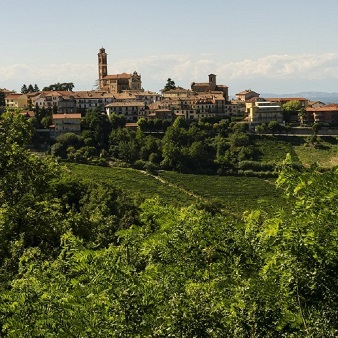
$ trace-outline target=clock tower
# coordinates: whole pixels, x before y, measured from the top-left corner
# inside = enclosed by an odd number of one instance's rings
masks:
[[[99,80],[99,88],[102,89],[105,85],[103,78],[107,76],[107,53],[106,53],[104,48],[103,47],[99,50],[98,57],[98,62]]]

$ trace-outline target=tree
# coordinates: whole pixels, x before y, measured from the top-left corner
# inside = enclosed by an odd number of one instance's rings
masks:
[[[27,94],[28,93],[28,89],[25,83],[21,88],[21,93],[23,94]]]
[[[50,115],[47,115],[41,119],[41,125],[44,127],[42,128],[48,129],[52,124],[53,120],[52,115],[48,114]]]
[[[27,92],[30,93],[34,92],[34,88],[32,84],[28,84],[30,85],[27,87]]]
[[[1,89],[0,92],[0,107],[5,107],[5,94]]]
[[[165,85],[163,90],[161,91],[164,92],[172,89],[176,89],[176,86],[174,81],[170,78],[168,78],[167,81],[166,85]]]
[[[114,113],[109,115],[109,120],[111,124],[111,128],[114,129],[121,128],[125,127],[126,123],[126,119],[124,115],[121,115],[115,114]]]
[[[267,127],[267,129],[271,131],[273,135],[277,132],[281,130],[282,128],[282,126],[276,121],[270,121]]]
[[[294,116],[298,117],[299,110],[302,108],[301,102],[298,100],[292,100],[282,105],[282,110],[285,123],[286,122],[290,122],[291,117]]]
[[[43,91],[72,91],[74,87],[74,85],[71,81],[70,83],[58,83],[43,87]]]
[[[89,130],[93,132],[93,136],[97,147],[101,148],[108,149],[109,140],[109,136],[112,129],[112,126],[110,120],[107,115],[102,113],[99,109],[93,110],[95,109],[88,109],[84,117],[82,118],[81,123],[82,130]],[[117,118],[113,117],[113,122],[118,125],[122,125],[124,122],[124,118]]]

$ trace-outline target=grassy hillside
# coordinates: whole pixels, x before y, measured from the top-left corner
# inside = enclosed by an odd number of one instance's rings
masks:
[[[282,161],[285,157],[287,153],[290,153],[295,163],[301,164],[307,167],[316,162],[322,167],[327,168],[338,165],[338,140],[334,137],[318,137],[314,142],[310,142],[311,136],[305,137],[292,136],[288,137],[270,136],[254,136],[252,137],[255,147],[259,153],[259,160],[263,162],[271,162],[276,163]]]
[[[309,166],[316,161],[321,167],[325,168],[329,168],[338,165],[338,143],[336,137],[320,137],[315,145],[308,144],[304,143],[300,145],[294,147],[295,152],[297,155],[300,162],[305,166]]]
[[[175,184],[207,200],[216,202],[222,206],[231,213],[240,214],[246,210],[256,209],[259,206],[265,209],[270,209],[276,206],[280,207],[286,203],[281,197],[280,193],[276,188],[274,180],[267,180],[255,177],[227,176],[213,176],[201,175],[181,174],[174,172],[164,172],[161,176],[170,183]]]
[[[284,160],[287,153],[290,153],[293,160],[297,163],[299,163],[299,159],[297,154],[294,147],[305,142],[302,138],[294,137],[287,137],[283,138],[267,135],[269,136],[254,136],[253,140],[255,147],[259,152],[258,159],[263,162],[271,162],[276,163]]]
[[[215,202],[223,208],[233,214],[239,215],[246,210],[255,208],[265,205],[265,209],[274,206],[280,206],[284,203],[275,187],[273,180],[266,180],[258,178],[244,177],[222,176],[193,175],[181,174],[174,172],[162,172],[158,178],[133,169],[100,167],[78,164],[67,164],[77,177],[89,180],[97,181],[110,182],[133,195],[137,194],[145,198],[151,198],[157,196],[165,203],[179,205],[187,205],[193,203],[211,203]]]
[[[77,177],[87,180],[106,182],[112,183],[112,184],[133,195],[138,195],[143,198],[152,198],[156,196],[160,197],[164,201],[169,201],[171,204],[186,205],[196,202],[196,198],[186,193],[183,193],[178,189],[167,184],[164,184],[152,176],[137,170],[126,168],[115,168],[95,166],[80,164],[69,164],[66,165],[74,174]]]

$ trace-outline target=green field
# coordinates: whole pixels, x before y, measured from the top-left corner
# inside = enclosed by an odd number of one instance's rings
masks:
[[[96,182],[105,182],[110,183],[131,195],[138,195],[142,198],[152,198],[158,196],[165,202],[169,202],[170,204],[187,205],[196,202],[196,198],[188,194],[183,193],[178,189],[162,182],[156,178],[150,175],[137,170],[128,168],[106,167],[95,166],[80,164],[69,164],[66,166],[74,173],[76,177]]]
[[[321,137],[317,139],[319,140],[318,146],[308,145],[304,143],[300,145],[294,147],[295,152],[298,156],[299,160],[303,165],[307,167],[316,162],[318,163],[320,167],[327,168],[333,167],[338,165],[338,143],[336,137]]]
[[[265,209],[284,205],[285,201],[281,198],[281,194],[276,188],[274,180],[268,180],[255,177],[233,176],[213,176],[203,175],[181,174],[174,172],[164,172],[161,176],[170,183],[175,184],[207,200],[219,203],[227,210],[235,214],[240,214],[246,210],[256,209],[259,206]]]
[[[210,205],[214,203],[230,213],[240,215],[245,211],[257,208],[274,209],[285,206],[285,201],[281,196],[281,192],[276,190],[274,180],[255,177],[204,175],[182,174],[175,172],[167,171],[161,172],[159,176],[154,176],[138,170],[127,168],[117,168],[93,166],[80,164],[67,164],[68,168],[74,172],[75,176],[83,179],[111,183],[131,195],[136,195],[142,198],[151,198],[158,196],[164,204],[171,204],[180,206],[195,203],[206,203]],[[258,158],[260,162],[279,163],[285,159],[287,153],[290,153],[294,162],[308,167],[315,162],[325,168],[338,165],[338,143],[335,137],[326,137],[318,138],[316,145],[309,143],[307,137],[253,136],[252,139],[258,152]]]
[[[278,163],[285,159],[287,153],[291,154],[292,159],[295,163],[304,165],[306,168],[315,162],[319,163],[319,167],[328,168],[338,165],[338,140],[334,137],[317,137],[316,145],[312,144],[308,142],[311,137],[289,136],[290,137],[272,136],[255,136],[252,137],[255,146],[259,153],[258,157],[260,161],[267,162]]]
[[[290,154],[294,162],[299,163],[299,159],[297,154],[295,150],[295,146],[299,144],[303,144],[305,142],[297,137],[289,137],[285,138],[270,136],[254,136],[253,140],[256,148],[259,152],[258,157],[260,161],[265,162],[277,163],[282,161],[286,158],[286,154]]]
[[[284,204],[279,192],[276,189],[273,180],[267,180],[254,177],[214,176],[201,175],[181,174],[174,172],[163,172],[158,177],[149,175],[134,169],[124,168],[119,168],[101,167],[79,164],[67,164],[67,166],[77,177],[88,180],[112,183],[131,195],[138,195],[144,198],[151,198],[158,196],[165,204],[184,205],[188,205],[192,203],[210,203],[215,202],[230,213],[239,215],[246,210],[250,210],[259,207],[269,208],[273,206],[275,207]]]

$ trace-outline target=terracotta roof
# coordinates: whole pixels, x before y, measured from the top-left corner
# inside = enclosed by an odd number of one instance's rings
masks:
[[[107,75],[103,78],[106,79],[128,79],[132,77],[132,74],[124,73],[120,73],[122,74]]]
[[[107,105],[105,106],[108,107],[122,107],[127,106],[144,107],[145,105],[145,103],[143,102],[135,101],[133,102],[114,102]]]
[[[310,107],[306,108],[306,111],[309,112],[327,112],[338,111],[338,104],[330,104],[322,107],[314,108]]]
[[[172,89],[165,91],[164,90],[164,94],[170,93],[185,92],[191,92],[191,90],[178,87],[179,88]]]
[[[109,93],[102,91],[75,91],[73,94],[73,96],[77,99],[84,98],[93,99],[105,98],[113,98],[115,94]]]
[[[4,97],[7,99],[17,99],[23,95],[24,94],[19,93],[21,94],[17,93],[12,93],[8,94]]]
[[[242,91],[234,95],[245,95],[251,93],[259,95],[259,94],[251,90],[246,90]]]
[[[53,114],[53,119],[65,119],[69,118],[70,119],[79,119],[81,118],[81,114]]]
[[[193,83],[192,86],[193,86],[196,87],[194,86],[200,87],[201,86],[205,86],[209,87],[209,83],[208,82],[206,83]]]
[[[41,92],[40,93],[40,98],[51,97],[49,96],[56,97],[69,97],[73,96],[74,98],[74,92],[68,91],[43,91]]]

